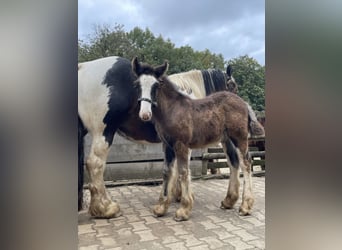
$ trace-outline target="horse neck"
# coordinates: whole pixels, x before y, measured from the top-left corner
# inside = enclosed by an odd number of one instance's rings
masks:
[[[159,87],[157,93],[156,97],[158,105],[159,106],[163,109],[164,108],[170,107],[175,101],[177,101],[188,98],[188,97],[185,96],[177,91],[174,85],[166,78],[164,78],[164,84]]]

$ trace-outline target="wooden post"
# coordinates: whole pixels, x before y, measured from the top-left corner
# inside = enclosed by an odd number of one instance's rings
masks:
[[[208,161],[210,160],[204,159],[202,161],[202,176],[207,175],[208,167]]]

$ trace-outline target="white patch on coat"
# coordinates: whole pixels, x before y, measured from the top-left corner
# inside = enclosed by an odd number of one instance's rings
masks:
[[[78,66],[78,113],[80,117],[88,131],[92,134],[97,133],[102,133],[106,125],[103,123],[103,119],[109,109],[108,104],[110,94],[110,90],[103,82],[107,71],[118,61],[118,57],[114,56],[99,59],[92,61],[81,63]]]

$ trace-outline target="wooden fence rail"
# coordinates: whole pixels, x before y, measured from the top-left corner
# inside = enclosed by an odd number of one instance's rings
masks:
[[[207,152],[204,152],[202,156],[202,175],[207,175],[208,169],[212,170],[212,172],[216,172],[216,169],[224,168],[228,168],[228,165],[226,161],[218,161],[221,160],[225,160],[226,156],[221,147],[215,147],[213,148],[208,148]],[[265,175],[265,148],[264,146],[265,142],[265,138],[259,138],[257,139],[250,139],[250,141],[259,142],[251,147],[249,147],[249,156],[252,162],[252,170],[254,175]]]

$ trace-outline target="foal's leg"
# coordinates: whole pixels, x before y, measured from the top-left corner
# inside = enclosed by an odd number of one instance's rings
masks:
[[[244,180],[242,199],[242,201],[241,205],[239,209],[239,214],[242,215],[249,215],[251,212],[252,207],[254,203],[254,197],[252,189],[252,185],[251,166],[251,162],[248,156],[248,141],[246,138],[246,141],[240,143],[239,149],[240,166],[243,172]]]
[[[177,174],[174,167],[175,159],[175,154],[173,149],[169,146],[163,143],[164,155],[163,177],[162,191],[161,189],[161,191],[158,204],[154,207],[153,211],[156,216],[163,216],[167,211],[172,199],[173,190],[175,185]]]
[[[190,184],[191,184],[191,175],[189,165],[189,157],[190,151],[184,144],[179,143],[174,147],[175,151],[177,160],[177,164],[179,177],[181,184],[180,183],[181,189],[181,204],[180,208],[176,211],[175,220],[178,221],[188,220],[193,206],[194,199]]]
[[[91,193],[91,199],[90,204],[89,211],[92,216],[105,218],[116,217],[120,215],[120,210],[119,205],[111,200],[106,191],[104,183],[103,175],[106,164],[106,161],[109,149],[109,144],[105,141],[105,137],[101,135],[93,135],[91,147],[90,151],[89,156],[86,163],[90,178],[89,188]]]
[[[178,202],[182,201],[181,200],[182,195],[181,188],[181,180],[178,174],[178,170],[176,176],[177,176],[177,180],[176,185],[174,196],[175,196],[175,200]],[[188,157],[189,157],[188,161],[190,162],[191,154],[191,149],[189,149],[189,153]],[[175,168],[176,170],[178,169],[176,168]]]
[[[221,208],[228,209],[232,209],[239,197],[239,185],[240,187],[239,178],[239,158],[238,153],[236,148],[230,139],[229,138],[225,141],[222,141],[222,146],[225,153],[226,154],[227,162],[230,168],[230,173],[229,184],[227,194],[225,198],[221,203]]]

